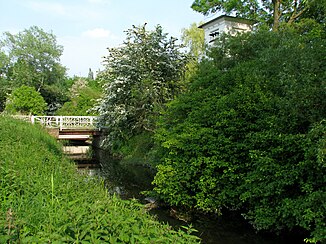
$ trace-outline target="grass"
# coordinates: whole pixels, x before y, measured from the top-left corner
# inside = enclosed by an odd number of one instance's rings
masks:
[[[125,201],[108,194],[101,181],[78,174],[73,163],[63,155],[59,144],[41,128],[21,121],[6,117],[0,115],[0,243],[195,243],[199,241],[197,237],[191,235],[191,228],[186,231],[180,230],[176,231],[166,224],[160,223],[144,211],[143,206],[136,201]]]

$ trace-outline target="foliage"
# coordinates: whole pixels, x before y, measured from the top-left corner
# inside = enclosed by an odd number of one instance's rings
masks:
[[[155,145],[154,144],[153,137],[153,133],[144,131],[143,133],[134,136],[124,143],[119,150],[119,154],[124,157],[120,160],[120,164],[124,164],[128,167],[132,167],[129,165],[142,165],[151,166],[153,170],[154,169],[155,159],[154,160],[152,151]],[[151,182],[153,177],[152,177],[150,181],[148,182]]]
[[[23,122],[1,116],[0,121],[0,155],[0,243],[151,243],[196,243],[199,239],[180,230],[176,231],[166,224],[160,224],[144,211],[143,207],[135,201],[123,201],[114,196],[108,196],[107,191],[98,179],[76,173],[75,165],[63,156],[60,146],[55,139],[46,134],[42,129]]]
[[[154,179],[155,191],[166,201],[171,204],[201,210],[218,212],[222,209],[238,210],[259,230],[264,229],[277,231],[300,227],[311,233],[311,242],[325,240],[325,207],[326,188],[325,167],[326,95],[325,39],[307,34],[297,33],[293,30],[284,30],[277,33],[263,30],[255,33],[248,33],[232,37],[224,37],[210,53],[210,59],[202,62],[197,76],[195,76],[190,91],[169,104],[167,111],[162,116],[155,136],[165,151],[164,160],[158,167],[158,172]]]
[[[100,80],[105,83],[104,90],[104,95],[97,108],[100,115],[100,121],[102,125],[108,128],[109,134],[107,140],[107,145],[112,148],[116,149],[121,147],[125,141],[136,135],[140,134],[146,131],[152,132],[155,128],[155,119],[166,102],[171,100],[178,94],[181,89],[181,85],[180,81],[184,72],[185,66],[187,61],[186,56],[182,51],[181,46],[177,44],[176,39],[172,37],[168,38],[167,34],[163,32],[162,27],[157,25],[154,31],[147,31],[145,25],[140,27],[134,27],[126,31],[127,38],[120,47],[109,49],[109,54],[105,58],[106,67],[104,71],[99,74]]]
[[[95,90],[89,87],[85,87],[79,90],[79,94],[71,98],[71,101],[66,102],[56,113],[58,115],[64,115],[81,116],[92,115],[96,115],[96,112],[92,110],[95,104],[97,99],[99,99],[101,94],[100,91]]]
[[[74,78],[71,82],[69,90],[69,97],[62,107],[56,111],[56,115],[70,115],[77,116],[94,115],[98,115],[93,109],[97,101],[100,97],[102,93],[102,89],[100,84],[98,80],[91,79],[78,77],[74,77]]]
[[[69,89],[70,98],[73,98],[79,95],[81,89],[83,89],[87,87],[90,80],[82,77],[74,77],[73,81],[70,88]]]
[[[205,37],[204,30],[199,28],[198,28],[196,23],[194,23],[188,28],[186,28],[182,30],[182,34],[181,39],[184,45],[189,48],[189,53],[191,57],[187,65],[186,78],[186,80],[189,80],[190,78],[197,70],[200,59],[205,56],[204,55],[206,50],[205,43]]]
[[[39,92],[37,92],[33,87],[29,87],[24,85],[14,90],[7,100],[5,110],[6,112],[11,114],[15,114],[19,113],[27,115],[31,114],[34,115],[43,115],[47,104]]]
[[[0,50],[0,112],[4,110],[6,98],[9,88],[9,83],[6,78],[6,71],[8,67],[9,61],[9,59],[5,53]]]
[[[6,102],[7,95],[10,89],[10,87],[6,79],[5,79],[1,77],[0,78],[0,112],[4,110],[5,106],[5,102]]]
[[[66,68],[60,64],[60,57],[63,51],[63,47],[57,44],[56,37],[52,32],[48,33],[36,26],[33,26],[28,29],[23,30],[17,34],[12,34],[6,31],[0,41],[0,48],[6,56],[8,61],[4,69],[1,70],[1,74],[10,84],[10,89],[12,90],[23,85],[33,87],[38,91],[40,91],[45,100],[48,102],[49,106],[56,106],[57,100],[51,100],[56,96],[48,93],[54,90],[52,89],[46,89],[50,86],[59,86],[65,79]]]
[[[310,1],[309,6],[309,8],[304,12],[302,17],[308,19],[312,19],[316,21],[316,22],[324,25],[324,29],[325,28],[326,22],[326,0],[319,0],[317,1]]]
[[[227,14],[234,14],[239,17],[247,18],[258,22],[272,26],[274,30],[278,30],[280,23],[292,23],[297,20],[303,17],[306,12],[311,12],[316,10],[316,6],[325,6],[325,0],[300,0],[296,1],[288,0],[278,0],[262,1],[254,0],[240,1],[230,0],[226,1],[222,0],[194,0],[192,7],[194,10],[205,14],[213,13],[221,11]]]
[[[68,93],[68,84],[64,84],[66,83],[66,81],[62,81],[52,85],[44,85],[40,90],[40,92],[42,96],[49,105],[47,108],[46,113],[48,115],[54,115],[58,109],[62,107],[64,103],[68,101],[69,100]]]

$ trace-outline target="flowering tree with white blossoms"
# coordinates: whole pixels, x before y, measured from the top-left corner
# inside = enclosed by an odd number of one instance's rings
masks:
[[[162,27],[158,25],[153,31],[147,31],[145,25],[138,27],[134,26],[126,31],[126,39],[120,47],[108,49],[109,53],[104,59],[105,66],[105,70],[99,74],[99,78],[104,85],[104,95],[98,104],[97,109],[100,114],[100,124],[108,129],[108,136],[106,141],[106,145],[112,148],[118,148],[129,139],[136,135],[146,132],[152,133],[155,129],[155,120],[166,102],[171,101],[182,89],[182,81],[187,61],[187,56],[183,50],[183,46],[178,44],[176,39],[163,32]]]

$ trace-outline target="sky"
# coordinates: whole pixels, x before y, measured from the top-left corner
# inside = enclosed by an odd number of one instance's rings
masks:
[[[148,29],[152,31],[157,24],[162,25],[163,31],[174,37],[180,38],[182,29],[187,28],[194,22],[198,23],[202,21],[207,21],[207,17],[192,10],[191,7],[193,0],[0,0],[0,35],[7,31],[14,34],[34,26],[38,26],[47,32],[51,32],[56,36],[58,44],[64,46],[64,51],[61,59],[61,63],[68,68],[68,74],[70,77],[77,76],[87,76],[90,67],[96,74],[96,71],[103,68],[102,64],[103,58],[107,53],[107,48],[118,47],[126,38],[124,31],[130,28],[134,25],[138,26],[147,23]]]

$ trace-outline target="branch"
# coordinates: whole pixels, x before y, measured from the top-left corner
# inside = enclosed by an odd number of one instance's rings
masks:
[[[293,12],[288,22],[290,24],[292,24],[295,20],[296,19],[302,15],[308,8],[307,6],[298,13],[296,13],[296,11]]]
[[[290,24],[292,24],[294,20],[300,17],[308,8],[309,7],[306,7],[303,9],[298,13],[296,15],[294,11],[290,18],[288,22]]]
[[[152,132],[156,131],[155,130],[148,128],[144,125],[143,126],[143,128],[147,131]]]

